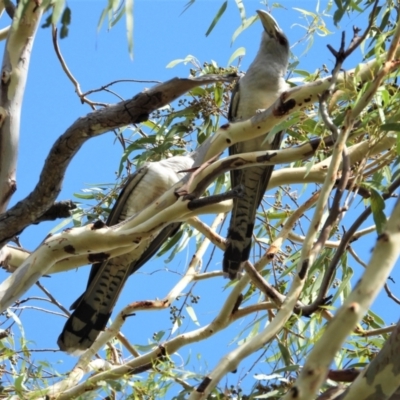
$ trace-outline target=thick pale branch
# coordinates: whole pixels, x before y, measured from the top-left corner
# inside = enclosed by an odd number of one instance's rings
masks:
[[[195,217],[188,219],[187,223],[205,236],[208,240],[210,240],[212,244],[219,248],[223,250],[225,250],[225,238],[219,235],[207,225],[200,220],[199,218]]]
[[[1,71],[0,102],[0,213],[5,211],[13,193],[16,191],[16,170],[20,127],[21,109],[31,55],[31,53],[36,31],[42,15],[42,8],[37,6],[37,1],[30,0],[25,9],[25,2],[21,2],[15,12],[11,28],[9,29],[3,57],[3,63]]]
[[[131,99],[92,113],[75,121],[55,143],[49,153],[42,171],[39,182],[34,190],[23,200],[17,204],[0,217],[0,245],[4,245],[9,239],[36,220],[53,204],[60,191],[66,169],[71,160],[83,144],[91,138],[120,127],[134,123],[138,123],[147,119],[149,114],[155,110],[171,102],[194,87],[221,81],[230,81],[235,78],[215,75],[210,75],[191,79],[183,79],[175,78],[136,95]]]
[[[324,141],[325,147],[333,144],[331,137],[324,140],[316,139],[297,147],[280,150],[254,152],[229,156],[229,157],[214,162],[194,172],[189,179],[186,185],[185,185],[176,192],[180,194],[188,193],[189,198],[196,198],[204,192],[210,183],[216,179],[220,175],[231,170],[247,168],[251,166],[260,165],[268,166],[266,165],[286,164],[308,158],[316,152],[320,144]]]
[[[376,226],[374,225],[367,228],[358,231],[353,235],[351,236],[350,243],[352,243],[357,240],[361,237],[376,231]],[[297,242],[299,243],[303,243],[305,239],[305,237],[294,232],[291,232],[288,237],[291,241]],[[337,249],[340,245],[340,241],[326,241],[324,246],[328,248]]]
[[[208,395],[224,375],[230,371],[235,370],[241,361],[270,341],[283,327],[292,314],[305,283],[309,266],[311,263],[310,256],[310,252],[312,245],[306,246],[307,242],[310,243],[314,240],[318,224],[321,217],[323,208],[335,181],[337,171],[340,164],[341,147],[345,141],[347,132],[344,131],[340,134],[332,156],[332,161],[329,167],[327,177],[322,188],[317,202],[315,214],[314,223],[309,231],[301,257],[293,282],[280,310],[275,317],[265,329],[255,336],[222,358],[216,368],[210,373],[197,390],[192,392],[190,398],[191,400],[203,398]],[[244,280],[245,277],[240,280]]]
[[[81,357],[68,378],[56,384],[48,389],[48,393],[54,396],[78,384],[82,378],[85,370],[86,372],[92,358],[110,339],[117,335],[128,315],[141,310],[147,311],[152,310],[158,310],[167,308],[182,292],[187,285],[192,282],[198,273],[198,268],[205,253],[210,243],[206,238],[202,243],[198,250],[192,259],[184,276],[163,300],[134,302],[123,309],[111,325],[106,331],[102,333],[92,346]],[[133,368],[136,365],[141,368],[148,369],[153,365],[148,361],[140,363],[147,355],[136,358]],[[216,229],[223,220],[223,214],[216,217],[210,229]]]
[[[11,26],[10,26],[0,29],[0,41],[4,40],[6,39],[11,28]]]
[[[170,102],[189,89],[200,84],[200,80],[180,80],[176,79],[160,85],[136,96],[131,100],[90,114],[86,117],[80,119],[71,126],[64,135],[60,137],[53,147],[44,167],[39,184],[29,196],[10,210],[0,218],[0,242],[3,243],[45,212],[60,190],[63,175],[70,160],[85,140],[114,128],[133,122],[138,122],[147,116],[149,112]],[[230,145],[244,139],[255,137],[272,128],[275,124],[288,116],[290,112],[299,109],[305,105],[304,99],[312,101],[320,93],[328,87],[329,78],[320,81],[292,89],[283,96],[285,100],[289,99],[294,100],[287,106],[283,106],[278,100],[277,105],[266,111],[257,115],[250,120],[222,127],[214,137],[206,141],[197,151],[196,164],[200,165],[204,160],[211,158]],[[375,60],[360,67],[358,77],[362,81],[367,80],[380,64]],[[155,213],[151,206],[146,211],[140,215],[139,221],[145,221]],[[170,192],[162,198],[170,206],[176,199]],[[348,82],[344,74],[339,77],[342,83]],[[210,83],[210,78],[202,77],[203,83]],[[355,72],[349,71],[346,76],[351,76]],[[60,162],[59,157],[62,153],[64,161]],[[223,80],[220,76],[214,80]]]
[[[6,245],[0,251],[0,266],[7,270],[9,272],[14,272],[17,268],[21,266],[24,261],[28,258],[31,253],[27,250],[22,248]]]
[[[350,295],[346,300],[326,329],[320,340],[315,344],[295,385],[297,395],[295,399],[307,399],[312,398],[324,380],[332,360],[346,338],[356,327],[358,323],[363,317],[382,288],[400,253],[400,248],[398,244],[400,240],[400,230],[399,226],[400,216],[400,200],[396,205],[384,231],[378,238],[372,257],[365,272]],[[288,394],[285,399],[294,398]]]
[[[35,219],[46,210],[60,190],[62,178],[69,161],[83,143],[89,138],[115,128],[145,119],[150,112],[170,102],[191,88],[202,83],[195,83],[191,80],[180,80],[176,79],[160,85],[136,96],[132,100],[98,111],[78,120],[55,144],[47,160],[37,187],[25,200],[10,210],[0,220],[0,243],[4,243],[17,232],[31,223],[28,216],[34,212]],[[317,100],[317,96],[329,86],[329,77],[300,87],[294,88],[286,93],[268,110],[255,116],[250,120],[223,126],[216,135],[204,142],[197,152],[196,165],[200,165],[205,161],[220,153],[229,146],[242,140],[247,140],[261,135],[289,116],[291,112],[298,110],[312,102]],[[357,82],[364,82],[371,78],[380,65],[378,60],[373,60],[360,66],[357,75]],[[349,77],[354,77],[354,69],[346,73],[340,74],[338,80],[342,85],[351,84]],[[154,215],[154,211],[150,207],[146,213],[141,215],[142,221],[148,219],[150,215]],[[176,200],[168,194],[164,199],[169,205]],[[64,162],[60,163],[58,154],[63,154]],[[203,84],[210,83],[207,78],[203,77]],[[176,89],[178,80],[182,84],[177,86],[182,90]],[[222,77],[216,77],[215,80],[222,80]],[[55,189],[50,191],[50,187]]]
[[[394,327],[390,337],[385,343],[383,347],[378,354],[356,379],[343,395],[346,400],[352,400],[376,398],[380,397],[383,391],[387,399],[396,391],[399,386],[400,378],[400,359],[398,355],[400,351],[400,322]]]
[[[85,382],[75,386],[82,378],[87,368],[88,362],[93,354],[91,350],[83,355],[76,366],[66,380],[62,381],[49,389],[49,394],[53,394],[58,399],[67,399],[89,390],[95,390],[97,387],[97,383],[105,379],[114,378],[130,372],[145,368],[146,369],[150,368],[152,362],[166,352],[171,354],[177,351],[182,347],[201,340],[204,340],[222,329],[232,322],[246,315],[250,312],[254,312],[271,308],[272,304],[268,303],[253,306],[242,309],[237,309],[237,302],[241,297],[241,293],[249,282],[249,276],[243,276],[232,289],[220,312],[211,324],[197,330],[179,336],[171,340],[164,344],[163,351],[157,348],[150,352],[131,361],[127,364],[99,374]],[[158,302],[150,301],[148,306],[142,302],[136,302],[127,307],[119,313],[113,323],[108,330],[114,333],[116,333],[124,323],[126,316],[141,309],[146,310],[150,309],[165,308],[164,299]],[[318,198],[318,194],[314,196],[291,215],[281,231],[280,235],[271,246],[274,252],[278,251],[280,247],[298,219],[307,209],[311,207]],[[259,262],[255,265],[258,269],[265,265],[267,261],[264,264]],[[103,342],[100,335],[98,346]],[[222,275],[219,273],[215,274],[211,273],[210,276]],[[105,333],[105,339],[108,339],[108,333]],[[265,260],[271,260],[271,257],[266,257]],[[194,275],[192,279],[196,279],[198,275]],[[233,309],[238,310],[232,314]]]
[[[333,158],[329,157],[324,160],[314,165],[308,170],[306,166],[287,169],[279,169],[274,172],[270,180],[268,188],[270,189],[277,186],[288,185],[301,182],[306,183],[324,183],[328,169],[332,159]],[[390,133],[375,143],[367,140],[351,146],[348,150],[351,165],[361,162],[367,155],[372,156],[379,154],[384,151],[391,149],[395,144],[397,139],[393,132]]]
[[[122,237],[112,245],[106,243],[107,239],[96,230],[81,228],[77,231],[71,230],[55,236],[46,240],[44,245],[49,247],[50,243],[62,241],[64,246],[59,246],[59,253],[52,252],[45,263],[45,248],[42,247],[40,262],[37,256],[31,256],[36,260],[35,267],[31,265],[30,260],[25,261],[23,270],[18,271],[18,277],[11,277],[0,285],[0,293],[12,295],[9,299],[3,298],[0,304],[4,306],[17,298],[44,274],[63,271],[95,261],[96,252],[100,252],[100,256],[107,258],[126,253],[132,249],[132,241],[151,234],[152,230],[159,229],[167,223],[178,220],[184,220],[200,213],[217,212],[227,212],[230,207],[230,202],[212,205],[199,210],[195,213],[187,209],[187,202],[179,201],[175,204],[176,198],[173,188],[165,194],[153,205],[139,214],[117,226],[110,228],[107,232],[113,231],[113,237]],[[365,156],[389,147],[395,142],[394,138],[387,136],[371,149],[369,142],[361,143],[351,147],[348,152],[352,163]],[[326,170],[331,161],[330,157],[318,164],[309,172],[317,182],[322,178],[326,178]],[[315,151],[313,145],[307,144],[294,149],[286,150],[291,154],[299,156]],[[304,182],[304,175],[299,174],[294,182]],[[69,247],[75,250],[67,254],[64,249]],[[294,170],[286,169],[287,175],[292,175]],[[82,240],[76,240],[79,231],[82,236]],[[163,209],[170,201],[172,206]],[[275,174],[281,174],[283,170],[278,170]],[[148,216],[148,209],[152,210],[152,214]],[[280,183],[273,179],[273,185]],[[87,246],[86,250],[82,246],[83,242]],[[318,176],[313,172],[318,170]],[[255,155],[249,154],[250,159]],[[20,262],[22,258],[15,259]],[[91,245],[96,241],[96,246]]]
[[[280,331],[293,311],[302,287],[297,276],[287,296],[284,301],[280,310],[271,322],[266,329],[244,344],[221,359],[217,367],[207,377],[200,386],[202,390],[197,390],[192,392],[190,399],[198,399],[207,395],[227,372],[235,370],[240,361],[269,341],[276,334]],[[271,245],[272,254],[276,253],[284,241],[285,237],[293,228],[300,215],[316,201],[317,201],[320,195],[316,195],[301,207],[289,218],[277,239]],[[266,254],[256,265],[257,270],[258,269],[272,259]],[[250,279],[246,274],[238,283],[235,289],[242,284]]]

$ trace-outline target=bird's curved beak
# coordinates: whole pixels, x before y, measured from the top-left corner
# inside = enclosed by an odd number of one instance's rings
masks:
[[[281,29],[276,21],[270,14],[263,10],[258,10],[256,11],[259,16],[261,22],[265,31],[271,38],[275,38],[276,40],[280,40],[282,37],[283,33]]]

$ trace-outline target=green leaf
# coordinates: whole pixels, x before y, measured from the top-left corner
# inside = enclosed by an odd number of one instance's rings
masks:
[[[221,17],[224,13],[227,7],[228,2],[226,0],[222,5],[218,11],[212,22],[205,35],[208,36],[211,32]]]
[[[293,9],[298,11],[302,14],[306,16],[308,16],[315,20],[319,19],[318,18],[318,17],[315,13],[302,9],[294,7],[293,8]]]
[[[113,27],[113,22],[115,19],[119,20],[120,16],[120,12],[115,18],[113,13],[117,12],[120,7],[120,1],[118,0],[108,0],[108,4],[107,5],[102,12],[99,21],[97,29],[99,31],[104,21],[104,20],[107,15],[109,16],[109,28]],[[122,11],[124,11],[124,8],[122,8]]]
[[[166,332],[162,330],[158,332],[156,332],[153,336],[153,340],[157,342],[160,342],[163,337],[164,337],[165,333]]]
[[[123,7],[121,7],[119,11],[116,15],[111,13],[111,19],[109,22],[109,28],[110,28],[114,27],[125,14],[125,8]]]
[[[373,328],[376,329],[381,328],[385,326],[385,321],[379,316],[371,310],[368,310],[368,316],[369,314],[372,318],[373,316],[374,324]]]
[[[232,37],[231,44],[232,45],[236,39],[241,33],[255,22],[258,18],[258,16],[256,15],[251,17],[246,20],[237,28]]]
[[[214,88],[214,96],[215,104],[219,107],[221,107],[223,100],[223,89],[221,85],[215,85]]]
[[[61,20],[62,26],[60,32],[60,38],[62,39],[66,37],[67,37],[69,29],[70,28],[68,28],[71,22],[71,9],[68,7],[66,7],[62,15]]]
[[[166,68],[172,68],[178,64],[180,63],[184,63],[185,65],[189,62],[191,62],[197,58],[193,57],[195,56],[189,55],[184,59],[179,59],[171,61],[169,64],[167,64]]]
[[[400,155],[400,132],[397,132],[396,137],[396,151],[397,155]]]
[[[169,240],[162,246],[160,250],[157,254],[157,257],[159,257],[163,255],[169,251],[173,246],[175,246],[182,237],[183,233],[183,229],[181,229]]]
[[[102,12],[99,19],[98,26],[97,30],[99,31],[101,27],[108,12],[108,10],[106,7]]]
[[[400,132],[400,123],[385,123],[380,126],[380,129],[384,131],[393,131]]]
[[[246,53],[246,49],[243,47],[241,47],[236,50],[235,51],[231,56],[228,61],[228,66],[232,64],[232,63],[236,58],[244,56]]]
[[[284,346],[279,340],[278,344],[282,358],[286,366],[287,366],[291,365],[292,361],[291,360],[291,355],[286,346]]]
[[[181,230],[182,233],[180,237],[180,242],[179,242],[171,253],[169,257],[165,261],[165,263],[168,263],[174,260],[175,258],[175,254],[179,252],[184,249],[187,245],[190,239],[190,236],[187,230]]]
[[[95,195],[93,194],[88,194],[74,193],[74,197],[81,199],[87,200],[91,200],[95,198]]]
[[[310,77],[311,73],[305,70],[294,69],[296,70],[293,70],[293,73],[296,74],[306,77],[306,78]]]
[[[384,225],[385,225],[386,221],[386,217],[383,211],[385,208],[385,203],[379,192],[372,188],[370,188],[371,192],[371,196],[370,200],[373,217],[377,230],[378,234],[382,233]]]
[[[134,25],[133,14],[133,0],[125,0],[125,7],[126,23],[128,47],[130,57],[133,58],[133,29]]]
[[[53,234],[57,232],[58,231],[60,231],[63,227],[67,225],[71,222],[72,222],[72,217],[69,217],[63,220],[53,228],[51,230],[49,233],[49,234]]]
[[[189,0],[189,2],[185,5],[183,10],[181,14],[181,15],[185,12],[194,4],[196,0]]]
[[[263,144],[267,142],[272,142],[273,139],[277,133],[283,130],[284,131],[290,127],[298,123],[300,119],[300,113],[296,113],[288,120],[283,121],[280,123],[276,125],[272,129],[267,135],[264,141],[263,140]]]

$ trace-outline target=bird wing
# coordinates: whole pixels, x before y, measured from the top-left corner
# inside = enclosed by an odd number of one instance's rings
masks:
[[[124,215],[124,209],[129,197],[133,195],[133,191],[136,189],[146,173],[146,167],[142,167],[129,176],[112,209],[107,219],[106,224],[108,226],[113,226],[125,220],[128,216]],[[159,249],[165,241],[167,239],[175,234],[179,229],[181,223],[177,222],[169,225],[160,232],[150,244],[140,257],[139,259],[135,260],[130,264],[128,276],[132,274],[142,267]],[[89,288],[92,282],[103,268],[109,261],[107,261],[100,263],[93,263],[88,280],[87,288]],[[71,306],[70,309],[73,310],[76,308],[82,297],[81,295]]]
[[[71,306],[74,311],[66,323],[58,339],[58,344],[61,350],[71,353],[80,353],[91,346],[98,336],[105,328],[117,300],[126,281],[131,274],[140,268],[156,253],[167,238],[173,235],[179,230],[181,223],[177,222],[168,225],[157,234],[144,240],[130,252],[101,263],[96,263],[92,265],[86,290]],[[149,182],[149,167],[144,166],[129,177],[114,206],[107,220],[107,226],[113,226],[122,221],[142,208],[143,204],[148,205],[163,192],[169,188],[173,182],[173,177],[155,192],[151,192],[151,184],[156,182]],[[157,174],[166,175],[168,171],[163,168]],[[175,181],[179,180],[177,173]]]

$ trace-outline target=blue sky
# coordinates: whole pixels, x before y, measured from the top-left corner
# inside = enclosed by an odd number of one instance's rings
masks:
[[[246,54],[240,67],[246,71],[258,48],[262,26],[257,22],[247,30],[231,45],[232,34],[241,23],[235,3],[230,0],[227,11],[208,38],[204,34],[223,1],[199,0],[182,15],[186,1],[153,1],[137,0],[134,5],[134,59],[129,58],[124,21],[120,21],[110,32],[105,24],[98,33],[97,25],[101,11],[106,1],[68,1],[73,16],[69,36],[59,42],[65,60],[84,91],[99,87],[117,79],[157,80],[164,81],[176,76],[187,77],[191,65],[180,64],[173,69],[165,68],[171,61],[192,55],[202,62],[214,60],[221,66],[226,66],[231,54],[239,47],[246,47]],[[17,181],[18,188],[11,205],[24,198],[35,186],[45,158],[55,140],[78,118],[90,112],[88,106],[82,105],[62,70],[53,50],[50,30],[40,28],[34,45],[23,108]],[[74,192],[78,192],[88,184],[114,183],[122,151],[121,146],[115,142],[114,133],[107,133],[86,143],[68,167],[59,199],[71,199]],[[129,280],[115,310],[134,300],[160,298],[166,295],[176,280],[176,275],[162,271],[164,265],[159,258]],[[336,47],[340,43],[340,30],[346,30],[350,39],[353,25],[365,27],[365,20],[354,18],[336,29],[330,21],[329,29],[335,34],[326,38],[317,37],[313,48],[305,54],[306,43],[301,43],[292,49],[300,60],[299,69],[313,71],[322,65],[333,66],[333,59],[326,47],[328,43]],[[33,340],[32,348],[57,348],[56,340],[66,320],[55,316],[45,317],[36,310],[27,310],[22,315],[27,337]],[[40,280],[67,307],[85,290],[88,268],[77,270]],[[192,347],[193,360],[190,364],[200,373],[195,356],[199,351],[207,361],[203,368],[213,368],[218,360],[237,344],[230,342],[247,326],[243,323],[213,337],[207,345],[207,352],[202,344]],[[301,7],[314,12],[317,1],[283,1],[284,8],[274,10],[273,15],[287,34],[290,43],[295,43],[305,32],[299,25],[307,25],[295,7]],[[148,314],[139,314],[126,324],[123,331],[135,344],[169,325],[169,312],[165,311],[150,319]],[[219,309],[220,302],[226,297],[226,291],[221,291],[227,282],[220,279],[210,283],[206,290],[202,289],[201,306],[197,315],[202,324],[211,319]],[[59,222],[51,222],[28,228],[21,236],[23,246],[31,250],[38,246],[45,236]],[[152,84],[124,83],[113,88],[124,98],[128,98]],[[178,259],[167,265],[168,269],[183,272],[192,253],[185,250]],[[76,360],[61,353],[49,354],[47,360],[53,363],[63,360],[61,370],[67,370]],[[244,1],[248,17],[257,9],[264,7],[259,1]],[[353,68],[360,59],[360,53],[356,52],[352,59],[346,61],[345,68]],[[211,270],[220,268],[220,256],[212,259]],[[389,322],[394,322],[390,307],[382,312]],[[235,384],[240,376],[240,368],[238,374],[229,376],[229,383]],[[116,101],[112,96],[92,97],[111,102]],[[26,296],[42,295],[35,287]],[[253,369],[254,373],[264,372],[262,365]],[[2,16],[1,24],[6,26],[8,17]],[[188,329],[196,328],[193,324],[186,321]],[[188,353],[186,349],[181,357],[186,358]],[[321,11],[327,2],[321,2]],[[42,353],[35,358],[42,359]]]

